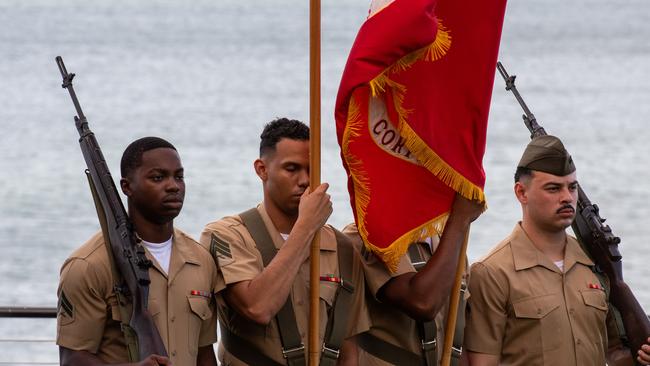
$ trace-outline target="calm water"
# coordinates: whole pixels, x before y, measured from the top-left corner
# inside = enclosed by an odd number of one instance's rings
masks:
[[[261,187],[252,167],[262,124],[279,115],[308,119],[308,2],[294,0],[144,1],[53,1],[0,1],[0,219],[0,305],[55,305],[59,266],[71,251],[99,229],[83,172],[84,167],[72,118],[74,111],[53,59],[62,54],[70,72],[77,73],[75,85],[80,101],[114,174],[119,173],[119,157],[130,140],[146,135],[160,135],[175,143],[186,167],[187,199],[176,225],[196,236],[207,221],[246,209],[261,200]],[[500,56],[510,72],[518,75],[518,88],[548,132],[562,137],[578,165],[580,181],[622,240],[625,274],[646,310],[650,310],[650,294],[645,285],[649,273],[646,241],[650,234],[650,210],[647,204],[650,189],[648,116],[650,112],[650,2],[644,0],[607,1],[603,0],[514,0],[508,5]],[[498,78],[493,98],[485,162],[489,209],[472,228],[469,256],[472,261],[509,233],[521,213],[512,193],[512,172],[528,139],[517,104]],[[323,128],[322,177],[330,183],[336,212],[329,221],[338,228],[352,220],[333,122],[333,104],[342,69],[353,39],[367,11],[367,0],[323,0],[322,89]],[[49,344],[29,346],[0,343],[0,361],[56,361],[57,349]],[[55,322],[2,320],[0,338],[27,335],[53,339]]]

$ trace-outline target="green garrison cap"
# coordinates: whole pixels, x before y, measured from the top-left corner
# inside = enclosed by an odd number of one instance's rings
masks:
[[[557,137],[549,135],[545,135],[534,138],[527,146],[517,167],[526,168],[551,174],[558,176],[565,176],[572,173],[576,170],[572,159],[569,153],[567,152],[562,143]]]

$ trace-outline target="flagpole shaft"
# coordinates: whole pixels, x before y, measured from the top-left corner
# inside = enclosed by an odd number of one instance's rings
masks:
[[[469,235],[469,228],[460,251],[454,283],[450,297],[449,309],[448,310],[446,326],[443,352],[441,362],[441,366],[450,366],[451,354],[452,349],[459,303],[460,299],[460,291],[463,275],[465,271],[466,257],[466,253],[468,245]]]
[[[310,0],[310,186],[312,190],[320,185],[320,162],[321,140],[320,132],[321,128],[320,118],[321,114],[320,77],[320,66],[321,50],[320,46],[321,34],[321,27],[320,0]],[[309,355],[308,362],[309,366],[318,366],[320,346],[319,342],[320,326],[319,316],[320,302],[319,292],[320,286],[320,235],[317,231],[311,244],[310,267],[310,312],[308,336]]]

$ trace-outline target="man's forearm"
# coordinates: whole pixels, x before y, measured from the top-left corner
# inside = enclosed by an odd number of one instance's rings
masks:
[[[452,289],[455,271],[460,254],[460,250],[470,225],[469,221],[458,220],[454,221],[451,216],[438,248],[420,271],[414,274],[402,275],[391,281],[396,283],[389,285],[402,288],[397,291],[392,291],[392,295],[386,292],[386,299],[403,310],[410,316],[419,320],[431,320],[445,304]],[[398,291],[404,291],[399,295]]]
[[[455,199],[438,247],[426,264],[419,272],[403,274],[392,279],[380,289],[378,295],[381,300],[389,303],[399,308],[414,319],[423,321],[432,320],[447,301],[453,286],[454,276],[460,255],[460,250],[469,231],[470,224],[481,214],[483,207],[480,203],[468,200],[458,195]]]
[[[267,267],[252,280],[236,284],[226,290],[226,298],[229,302],[239,313],[260,324],[268,324],[277,313],[287,300],[296,276],[302,264],[307,257],[309,245],[314,235],[314,230],[306,230],[296,226],[285,243]]]

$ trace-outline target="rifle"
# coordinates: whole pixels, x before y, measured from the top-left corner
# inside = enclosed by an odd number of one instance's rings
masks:
[[[622,267],[622,257],[618,248],[621,239],[614,235],[609,225],[605,224],[605,219],[600,216],[599,207],[591,202],[579,184],[578,186],[577,214],[571,227],[582,247],[595,263],[597,271],[606,275],[609,281],[609,300],[615,311],[620,316],[625,333],[622,341],[631,351],[636,364],[637,352],[650,336],[650,320],[628,286],[623,280]],[[547,134],[539,124],[523,100],[515,85],[515,75],[509,76],[502,63],[498,62],[497,69],[505,81],[507,91],[511,91],[524,111],[523,118],[525,124],[531,133],[531,138]]]
[[[75,124],[80,136],[79,141],[82,153],[87,166],[87,173],[97,208],[106,244],[110,246],[114,266],[123,280],[121,284],[115,286],[116,295],[130,298],[133,306],[128,326],[135,332],[139,357],[140,361],[151,354],[155,354],[167,357],[167,353],[161,337],[148,310],[148,300],[150,280],[148,270],[152,265],[151,261],[146,258],[144,248],[140,245],[119,195],[105,160],[93,132],[89,128],[88,123],[77,98],[71,82],[75,75],[68,73],[61,57],[57,55],[56,62],[63,78],[62,87],[68,90],[77,113],[74,118]]]

